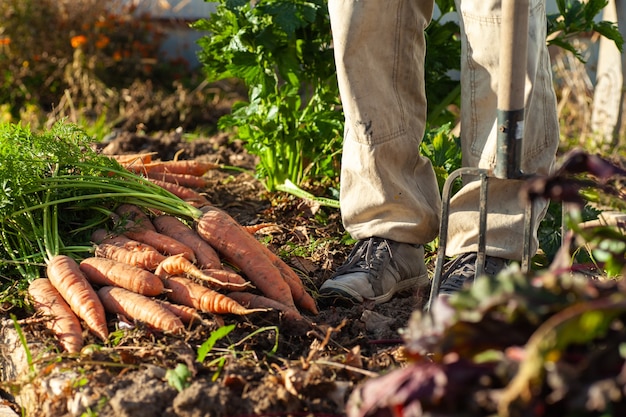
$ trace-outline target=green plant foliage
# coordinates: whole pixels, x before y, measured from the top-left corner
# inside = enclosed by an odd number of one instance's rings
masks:
[[[202,363],[205,359],[207,355],[213,348],[216,342],[221,339],[227,336],[231,332],[235,329],[235,325],[225,325],[227,326],[222,326],[215,330],[211,332],[210,336],[198,349],[196,361]]]
[[[191,381],[192,374],[188,367],[184,363],[180,363],[173,369],[168,369],[166,372],[165,377],[169,385],[173,387],[180,392],[182,391],[190,385]]]
[[[584,60],[577,48],[569,41],[574,37],[583,33],[592,32],[596,32],[609,39],[614,41],[618,49],[622,52],[622,46],[624,41],[615,23],[604,21],[596,22],[596,17],[608,3],[608,0],[591,0],[583,2],[576,0],[556,0],[559,13],[548,15],[548,44],[558,46],[572,53],[582,61]]]
[[[538,268],[545,268],[550,265],[561,246],[563,238],[562,229],[564,225],[562,204],[557,202],[550,202],[545,216],[539,226],[537,236],[542,253],[533,258],[534,265]],[[597,219],[600,211],[587,204],[583,208],[581,212],[581,221],[587,221]],[[575,254],[575,261],[579,263],[587,263],[591,261],[586,251],[582,251]]]
[[[198,42],[202,48],[200,58],[210,80],[234,77],[242,79],[248,88],[248,101],[236,104],[229,115],[220,120],[220,128],[236,128],[238,136],[245,141],[248,151],[261,157],[257,172],[269,191],[288,180],[299,185],[307,174],[313,177],[333,176],[337,168],[333,156],[340,146],[342,114],[336,109],[339,104],[338,91],[334,70],[331,37],[325,1],[264,0],[253,4],[242,1],[221,1],[212,17],[196,22],[195,27],[212,33]]]
[[[11,314],[10,316],[13,324],[23,348],[26,358],[29,371],[31,374],[35,374],[35,368],[33,362],[32,354],[23,331],[15,315]]]
[[[608,395],[623,385],[622,372],[624,360],[626,305],[623,282],[592,280],[580,275],[544,273],[530,279],[518,270],[507,270],[494,279],[479,278],[473,287],[440,301],[433,315],[419,311],[415,311],[403,333],[407,353],[414,363],[367,382],[363,391],[363,403],[357,403],[362,415],[385,415],[385,411],[392,410],[396,413],[418,408],[432,414],[457,414],[472,410],[472,415],[488,415],[509,416],[527,415],[528,410],[542,410],[531,415],[560,415],[577,416],[610,415],[612,408],[624,410],[624,397]],[[367,400],[367,393],[382,389],[395,393],[373,403]],[[602,403],[594,402],[594,398],[603,398]]]
[[[7,277],[18,278],[22,283],[40,276],[40,269],[52,256],[63,253],[72,256],[84,255],[90,250],[89,229],[103,224],[114,207],[122,202],[152,207],[167,212],[173,210],[182,217],[199,218],[202,213],[179,198],[143,178],[129,172],[112,159],[97,153],[92,147],[91,138],[75,125],[58,123],[50,130],[37,133],[24,126],[11,124],[0,124],[0,269]],[[7,280],[9,286],[14,282]]]
[[[274,335],[274,341],[272,346],[266,354],[271,355],[275,354],[278,348],[279,334],[279,330],[277,326],[268,326],[259,328],[243,337],[239,341],[232,343],[225,348],[217,348],[215,345],[220,341],[226,338],[236,327],[235,325],[224,325],[211,332],[209,337],[199,348],[197,354],[196,361],[203,364],[207,367],[217,367],[212,377],[213,381],[217,380],[226,363],[229,358],[236,358],[242,356],[248,356],[252,355],[255,359],[258,359],[258,353],[247,349],[243,351],[237,350],[237,346],[247,343],[254,344],[251,340],[265,333],[270,336]],[[206,361],[210,354],[211,360]]]
[[[446,13],[454,12],[454,2],[447,1],[436,1],[442,13],[439,19],[432,21],[425,31],[426,43],[425,78],[427,101],[427,124],[435,129],[448,123],[453,123],[458,116],[450,111],[450,107],[453,103],[456,108],[460,107],[460,80],[451,78],[450,73],[455,70],[460,70],[460,42],[459,35],[460,29],[457,23],[452,20],[446,22],[442,21]]]
[[[555,221],[561,217],[554,209],[557,203],[566,204],[566,211],[565,221],[557,220],[566,225],[567,233],[563,239],[563,243],[556,253],[554,261],[556,270],[566,269],[573,263],[589,261],[596,267],[610,277],[626,274],[626,237],[623,233],[623,226],[605,226],[598,222],[592,224],[586,223],[608,207],[615,208],[622,213],[626,213],[626,196],[623,192],[626,170],[616,163],[594,154],[589,154],[580,149],[575,149],[567,154],[556,172],[546,177],[531,178],[526,183],[522,193],[529,201],[542,198],[552,201],[553,205],[549,209],[545,221],[552,224],[552,233],[556,235],[559,228]],[[549,244],[546,248],[557,246],[557,236],[550,237],[550,225],[544,225],[539,231],[540,241],[547,238]],[[585,255],[588,259],[582,260]]]
[[[441,192],[445,182],[451,172],[461,167],[462,159],[460,149],[460,139],[452,134],[450,122],[438,128],[434,128],[426,132],[425,136],[420,146],[420,150],[422,155],[430,159],[435,172],[440,191]]]
[[[569,211],[567,222],[568,228],[581,240],[585,242],[584,249],[576,252],[578,256],[577,260],[583,256],[603,270],[608,277],[622,277],[626,271],[626,236],[623,231],[609,226],[598,226],[588,229],[583,229],[582,224],[584,211],[574,209]]]

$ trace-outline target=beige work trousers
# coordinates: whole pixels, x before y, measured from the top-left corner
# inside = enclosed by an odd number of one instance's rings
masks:
[[[426,243],[437,237],[441,212],[441,198],[430,161],[419,154],[419,145],[425,131],[426,103],[424,79],[425,29],[432,16],[434,2],[430,0],[329,0],[329,7],[339,85],[345,117],[345,127],[341,174],[340,201],[344,226],[354,239],[376,236],[409,243]],[[496,152],[497,93],[500,14],[500,0],[457,0],[462,35],[461,70],[462,101],[461,114],[461,140],[464,166],[494,168]],[[521,164],[524,172],[546,174],[552,171],[559,137],[555,95],[552,84],[550,62],[545,40],[546,18],[544,0],[530,0],[531,5],[526,84],[525,129]],[[521,181],[489,179],[487,255],[519,260],[522,256],[524,208],[518,198]],[[476,250],[478,234],[478,181],[470,181],[452,198],[449,225],[448,257]],[[535,232],[547,206],[546,201],[536,203]],[[538,248],[535,237],[533,252]]]

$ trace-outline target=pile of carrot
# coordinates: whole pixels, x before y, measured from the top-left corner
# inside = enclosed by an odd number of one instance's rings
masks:
[[[261,311],[278,310],[286,320],[303,320],[299,308],[315,315],[318,311],[314,300],[307,292],[297,274],[284,262],[254,237],[253,230],[248,230],[223,211],[207,205],[202,207],[203,215],[191,225],[174,216],[149,212],[128,204],[121,204],[111,216],[119,222],[110,231],[103,229],[94,230],[91,237],[94,244],[94,256],[77,261],[67,255],[57,255],[48,261],[47,278],[40,278],[31,283],[29,292],[35,308],[52,318],[46,322],[65,350],[72,353],[81,351],[83,340],[81,319],[87,329],[105,342],[108,337],[106,313],[121,315],[159,331],[176,334],[181,333],[189,323],[201,321],[200,313],[245,315]]]
[[[205,189],[209,183],[204,176],[208,171],[222,167],[218,164],[193,160],[152,161],[151,154],[139,154],[137,155],[124,155],[114,156],[123,167],[136,174],[143,176],[155,184],[163,188],[194,206],[199,207],[209,204],[209,202],[204,195],[195,189]]]

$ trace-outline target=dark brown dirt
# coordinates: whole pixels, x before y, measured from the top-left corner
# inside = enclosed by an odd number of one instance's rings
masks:
[[[22,405],[33,416],[69,416],[92,415],[107,417],[305,415],[345,415],[345,400],[354,388],[365,379],[401,366],[406,362],[399,330],[405,326],[411,313],[421,302],[417,293],[405,293],[383,305],[336,306],[323,308],[317,316],[306,315],[307,323],[290,324],[273,311],[242,317],[204,315],[205,323],[191,326],[183,336],[177,337],[156,333],[140,325],[130,325],[121,317],[110,317],[111,342],[103,346],[87,334],[87,343],[94,343],[78,357],[44,353],[37,360],[39,373],[25,384],[36,392],[37,402]],[[212,204],[226,210],[242,224],[273,222],[278,226],[256,235],[299,273],[311,294],[315,296],[319,287],[345,259],[351,247],[340,242],[345,237],[338,210],[314,205],[289,195],[268,194],[252,173],[256,161],[237,142],[231,143],[225,135],[187,140],[178,132],[145,135],[125,132],[109,140],[102,152],[111,154],[153,152],[155,159],[200,159],[243,168],[250,172],[222,169],[208,173],[210,184],[204,191]],[[22,325],[29,338],[43,343],[49,353],[56,349],[55,343],[39,322],[26,318]],[[203,361],[197,360],[203,344],[217,331],[229,325],[235,326],[228,335],[218,339]],[[61,389],[53,390],[49,381],[63,375],[67,380]],[[176,376],[175,369],[188,370],[189,376]],[[18,396],[23,386],[12,389]]]

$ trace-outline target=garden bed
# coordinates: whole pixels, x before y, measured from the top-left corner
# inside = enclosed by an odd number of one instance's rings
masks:
[[[362,416],[368,409],[383,415],[390,410],[414,410],[416,416],[435,411],[447,416],[494,416],[503,397],[507,399],[509,416],[524,415],[526,409],[543,415],[594,415],[611,409],[614,416],[626,411],[626,368],[621,348],[626,342],[626,294],[623,281],[573,273],[564,264],[561,272],[540,272],[531,280],[513,271],[495,283],[475,285],[471,292],[457,298],[458,313],[444,309],[434,322],[412,313],[422,310],[426,289],[406,292],[381,305],[322,305],[318,315],[304,314],[304,322],[293,323],[275,311],[258,312],[244,317],[202,313],[203,322],[189,325],[181,335],[166,335],[120,316],[108,315],[109,339],[104,345],[85,331],[85,346],[79,356],[60,353],[60,348],[38,315],[17,306],[7,307],[1,326],[2,397],[17,413],[29,416],[344,416]],[[157,134],[120,133],[100,146],[103,153],[153,153],[153,159],[190,158],[221,164],[225,168],[209,171],[205,193],[211,204],[228,212],[242,225],[273,223],[277,226],[263,229],[255,236],[297,271],[309,293],[316,297],[319,286],[341,265],[350,249],[337,210],[286,194],[268,193],[252,173],[257,160],[223,135],[187,140],[177,131]]]

